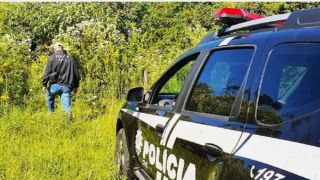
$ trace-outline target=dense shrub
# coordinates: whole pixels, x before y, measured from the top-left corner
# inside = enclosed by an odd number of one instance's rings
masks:
[[[203,36],[219,27],[213,20],[214,11],[218,8],[225,6],[243,8],[249,11],[269,15],[289,12],[293,10],[313,7],[319,4],[305,3],[286,3],[281,2],[277,3],[20,3],[16,4],[0,3],[0,97],[1,115],[4,110],[12,105],[22,105],[44,106],[40,80],[50,51],[49,46],[56,41],[61,41],[65,43],[66,48],[77,60],[80,68],[82,80],[80,89],[79,100],[85,103],[95,99],[99,105],[109,98],[121,99],[128,88],[139,85],[148,88],[171,63],[186,50],[191,48],[197,44]]]

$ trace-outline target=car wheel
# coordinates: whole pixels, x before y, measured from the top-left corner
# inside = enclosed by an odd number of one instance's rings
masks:
[[[125,134],[124,129],[120,129],[117,135],[116,141],[115,160],[118,167],[119,173],[119,179],[121,179],[124,177],[126,177],[128,179],[133,179],[133,174],[131,170],[130,163],[130,157],[127,145],[127,140]]]

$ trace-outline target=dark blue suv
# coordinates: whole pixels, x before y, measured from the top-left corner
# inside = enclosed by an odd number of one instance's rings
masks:
[[[268,17],[263,17],[232,8],[223,8],[216,12],[216,18],[225,24],[221,29],[206,36],[198,46],[182,55],[146,93],[141,87],[130,89],[127,95],[127,101],[118,116],[117,127],[116,161],[120,169],[120,173],[130,179],[185,180],[220,179],[257,179],[265,180],[294,179],[320,179],[320,9],[312,9]]]

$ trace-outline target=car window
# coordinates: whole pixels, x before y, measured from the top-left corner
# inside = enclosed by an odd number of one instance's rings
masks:
[[[306,44],[303,43],[299,44],[283,44],[276,47],[272,52],[269,58],[261,85],[259,96],[257,112],[257,118],[260,122],[268,124],[278,124],[290,120],[319,109],[320,101],[320,87],[318,83],[320,82],[320,44]]]
[[[155,93],[153,101],[152,101],[154,105],[157,105],[162,107],[173,108],[175,104],[175,102],[181,90],[188,75],[189,74],[194,63],[199,54],[200,53],[196,53],[180,61],[172,67],[170,68],[166,74],[164,74],[158,85],[156,91],[155,89]]]
[[[181,90],[184,82],[191,69],[193,64],[194,64],[194,61],[190,61],[185,65],[168,80],[161,89],[160,92],[160,94],[173,94],[177,95]]]
[[[278,95],[278,99],[285,99],[292,91],[301,81],[304,76],[306,71],[306,67],[298,66],[292,66],[288,65],[282,69],[282,72],[280,78],[279,90]]]
[[[214,114],[219,115],[228,116],[230,112],[241,85],[246,73],[252,57],[254,50],[253,48],[241,48],[239,49],[231,49],[219,50],[215,51],[210,55],[195,84],[191,92],[191,94],[186,106],[186,110],[194,111],[196,112]]]

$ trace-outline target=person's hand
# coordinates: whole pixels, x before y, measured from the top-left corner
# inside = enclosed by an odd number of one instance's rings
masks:
[[[73,91],[73,95],[76,95],[78,91],[78,88],[74,88]]]
[[[42,91],[45,92],[46,92],[46,88],[47,90],[46,86],[43,86]]]

